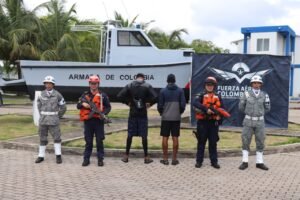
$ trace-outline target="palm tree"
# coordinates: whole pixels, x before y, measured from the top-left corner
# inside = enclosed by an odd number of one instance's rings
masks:
[[[42,50],[41,57],[42,60],[63,60],[80,61],[81,57],[78,48],[79,47],[78,38],[70,30],[71,25],[75,24],[79,20],[72,14],[76,14],[75,4],[73,4],[69,10],[65,11],[65,0],[51,0],[42,4],[35,8],[35,11],[42,9],[46,9],[49,14],[41,19],[43,23],[44,27],[44,31],[41,35],[42,42],[40,46],[41,52]]]
[[[119,22],[120,22],[120,24],[124,27],[129,27],[133,26],[133,24],[137,21],[135,20],[139,17],[138,16],[137,14],[129,23],[129,19],[124,19],[122,15],[116,11],[114,13],[115,20]]]
[[[151,29],[148,33],[148,34],[151,39],[155,44],[158,48],[163,49],[175,49],[179,48],[188,47],[188,45],[182,40],[181,36],[183,33],[188,34],[187,30],[182,28],[183,29],[178,29],[171,32],[169,35],[162,31],[157,29]]]
[[[23,59],[37,59],[39,54],[39,50],[35,47],[39,44],[38,33],[41,29],[41,25],[39,20],[34,13],[25,10],[24,5],[22,0],[5,0],[0,2],[0,25],[1,29],[0,34],[0,58],[4,60],[6,64],[5,71],[9,72],[17,68],[10,68],[11,64],[16,65],[16,60]],[[20,77],[20,70],[18,70],[19,75]]]
[[[79,50],[83,61],[95,62],[99,62],[100,44],[100,37],[101,33],[99,29],[97,28],[101,28],[102,24],[101,22],[98,22],[94,20],[85,20],[77,23],[76,25],[80,25],[93,27],[97,29],[95,30],[85,31],[81,31],[76,33],[78,40],[79,40],[80,48]]]

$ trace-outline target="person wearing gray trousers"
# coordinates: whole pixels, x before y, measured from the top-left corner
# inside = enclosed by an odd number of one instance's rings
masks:
[[[256,167],[263,170],[268,170],[268,167],[264,164],[263,157],[265,134],[264,130],[265,126],[264,117],[265,114],[270,111],[271,107],[270,103],[270,99],[267,93],[261,90],[261,87],[263,83],[261,76],[256,75],[251,78],[250,84],[252,89],[248,91],[245,91],[244,95],[241,98],[239,104],[239,110],[245,114],[245,117],[243,121],[243,129],[241,139],[242,137],[242,163],[239,167],[240,170],[245,170],[248,166],[248,157],[250,149],[250,145],[253,132],[255,136],[256,148]]]
[[[56,164],[62,164],[61,149],[61,133],[60,129],[59,120],[64,114],[66,111],[66,104],[62,95],[58,91],[54,89],[55,81],[54,77],[50,76],[46,76],[43,82],[46,90],[43,90],[37,100],[38,110],[40,114],[39,125],[39,130],[40,142],[38,158],[35,161],[35,163],[40,163],[44,161],[46,146],[48,143],[47,135],[48,137],[48,131],[52,135],[54,142],[54,149],[56,157]]]

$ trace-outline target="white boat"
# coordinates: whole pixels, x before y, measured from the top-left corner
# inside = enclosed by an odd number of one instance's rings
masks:
[[[179,87],[184,88],[187,95],[191,71],[191,67],[193,50],[189,49],[169,50],[171,49],[158,49],[152,42],[142,29],[137,27],[127,28],[118,26],[114,23],[105,23],[105,25],[101,32],[100,63],[86,62],[69,62],[41,61],[21,60],[20,64],[22,75],[22,79],[13,81],[8,81],[0,80],[0,85],[5,91],[5,87],[12,86],[18,84],[26,84],[30,98],[33,99],[35,91],[43,89],[42,81],[45,76],[50,75],[54,76],[56,80],[56,89],[60,91],[67,100],[77,100],[82,92],[88,89],[88,79],[90,75],[97,74],[101,80],[101,90],[108,94],[112,101],[116,101],[116,95],[120,89],[133,80],[137,73],[144,73],[147,81],[157,90],[166,86],[167,74],[173,73],[176,77],[176,83]]]

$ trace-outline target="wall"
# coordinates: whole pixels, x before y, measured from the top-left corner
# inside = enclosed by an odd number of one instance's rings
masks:
[[[295,46],[294,61],[293,65],[294,64],[300,64],[300,36],[297,35],[296,37]]]
[[[272,32],[268,32],[266,33],[252,33],[251,36],[250,47],[250,51],[247,53],[256,54],[266,54],[277,55],[277,33]],[[269,51],[257,51],[257,39],[263,39],[265,38],[269,38]]]

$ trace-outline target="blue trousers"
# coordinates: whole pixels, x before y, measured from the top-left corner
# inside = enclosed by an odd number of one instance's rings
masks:
[[[97,155],[98,159],[103,159],[104,157],[104,149],[103,140],[105,139],[104,132],[104,123],[102,120],[95,118],[91,118],[91,119],[84,121],[84,136],[86,144],[85,143],[84,159],[89,159],[92,153],[94,134],[96,137],[96,141]]]
[[[196,162],[202,163],[204,158],[204,153],[207,140],[208,140],[209,158],[210,156],[211,163],[218,163],[217,147],[217,143],[219,139],[218,133],[219,127],[215,120],[198,120],[197,123],[197,132],[198,136],[197,151],[197,155]]]

